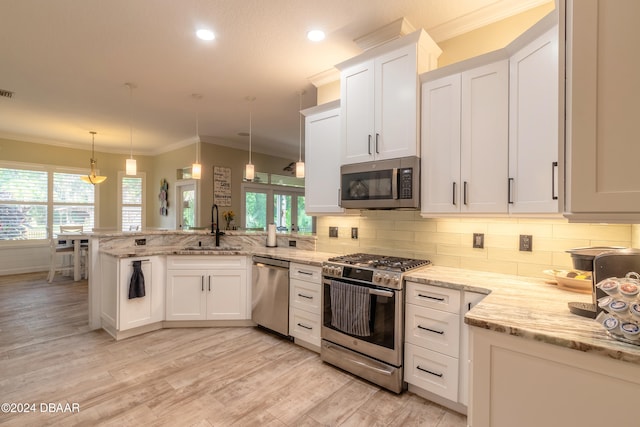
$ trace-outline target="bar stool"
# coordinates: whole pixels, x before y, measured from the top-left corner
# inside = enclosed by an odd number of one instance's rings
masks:
[[[54,237],[50,239],[50,267],[48,275],[48,281],[50,284],[53,280],[56,272],[62,272],[66,275],[74,271],[75,262],[79,262],[81,267],[81,275],[86,278],[86,266],[87,248],[80,247],[79,259],[75,259],[73,239]],[[83,225],[60,225],[60,234],[69,233],[83,233]]]

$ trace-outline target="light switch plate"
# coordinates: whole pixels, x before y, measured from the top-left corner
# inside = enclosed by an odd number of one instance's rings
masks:
[[[337,238],[338,236],[338,227],[329,227],[329,237]]]
[[[351,230],[351,238],[354,239],[358,239],[358,228],[356,227],[352,227]]]
[[[473,236],[473,248],[480,248],[480,249],[484,248],[484,234],[482,233],[474,233]]]

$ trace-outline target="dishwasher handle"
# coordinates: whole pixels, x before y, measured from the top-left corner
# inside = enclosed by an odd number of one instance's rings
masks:
[[[285,269],[289,269],[290,262],[278,259],[274,259],[262,256],[254,255],[253,260],[254,265],[263,265],[269,267],[276,267]]]

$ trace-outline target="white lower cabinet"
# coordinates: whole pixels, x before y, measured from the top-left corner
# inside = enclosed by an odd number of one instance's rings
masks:
[[[322,277],[321,268],[319,267],[295,263],[290,263],[289,305],[289,334],[294,338],[295,342],[313,350],[319,352],[321,341],[321,307]]]
[[[247,276],[246,257],[242,256],[171,256],[167,259],[166,320],[243,320],[250,317],[247,289]]]
[[[411,391],[424,397],[450,407],[455,410],[464,411],[468,403],[469,358],[468,353],[468,327],[464,322],[464,314],[482,299],[485,295],[476,293],[407,281],[406,291],[404,374]]]
[[[134,258],[124,258],[120,259],[104,254],[100,257],[102,282],[101,291],[101,321],[104,328],[113,335],[119,331],[123,331],[164,321],[165,279],[165,264],[163,256],[154,256]],[[145,295],[142,297],[129,299],[129,290],[134,261],[140,261],[144,280]]]

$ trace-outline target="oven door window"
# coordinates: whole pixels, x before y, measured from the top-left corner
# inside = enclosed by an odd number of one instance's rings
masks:
[[[343,174],[341,179],[342,197],[343,200],[380,200],[393,199],[393,169],[355,173]]]
[[[392,290],[384,289],[358,284],[350,284],[344,280],[339,282],[347,284],[347,289],[333,289],[330,281],[323,284],[324,299],[323,318],[324,326],[351,337],[394,350],[397,293]],[[354,295],[349,295],[349,286],[360,289],[354,289]]]

